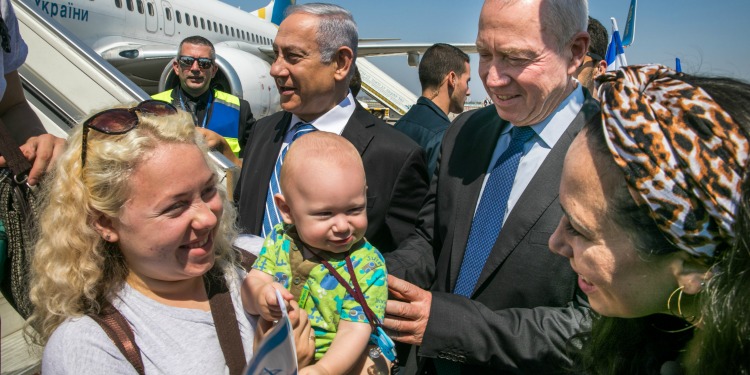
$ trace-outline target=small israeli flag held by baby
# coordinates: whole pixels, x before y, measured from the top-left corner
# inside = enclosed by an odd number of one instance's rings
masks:
[[[276,290],[276,296],[282,311],[282,318],[277,322],[258,347],[244,372],[247,375],[292,375],[297,374],[298,368],[293,332],[289,318],[286,311],[285,302],[280,293]]]

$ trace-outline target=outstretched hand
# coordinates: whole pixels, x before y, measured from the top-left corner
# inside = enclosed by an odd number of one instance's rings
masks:
[[[409,344],[421,346],[427,324],[430,314],[432,299],[432,294],[420,288],[415,285],[390,275],[388,277],[388,286],[390,295],[397,300],[387,300],[386,311],[386,315],[383,324],[391,338],[397,341]]]
[[[203,135],[207,146],[212,149],[217,150],[230,160],[236,165],[242,165],[238,157],[233,153],[229,144],[224,137],[213,131],[205,128],[197,127],[197,131]]]

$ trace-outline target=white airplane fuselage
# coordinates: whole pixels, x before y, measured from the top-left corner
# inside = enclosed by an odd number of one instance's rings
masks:
[[[149,93],[173,87],[176,83],[174,75],[171,71],[171,60],[175,55],[180,41],[189,36],[200,35],[212,41],[215,46],[219,71],[214,82],[223,90],[248,100],[256,117],[262,117],[278,110],[278,92],[269,71],[272,59],[271,46],[277,31],[277,26],[252,14],[216,0],[21,0],[61,24]]]

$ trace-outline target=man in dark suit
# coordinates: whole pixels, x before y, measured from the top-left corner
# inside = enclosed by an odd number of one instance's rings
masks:
[[[533,374],[560,373],[572,367],[566,345],[569,338],[583,329],[588,304],[577,286],[577,278],[566,261],[559,261],[549,250],[547,242],[563,214],[557,199],[562,164],[567,148],[584,123],[596,117],[599,105],[572,77],[587,51],[589,38],[586,32],[587,0],[536,0],[524,1],[486,0],[481,11],[477,41],[480,77],[495,105],[460,115],[445,134],[437,171],[419,218],[417,230],[396,251],[386,255],[389,277],[388,283],[394,300],[388,302],[385,324],[395,340],[419,346],[407,363],[406,374],[414,374],[417,365],[427,373],[516,373]]]
[[[240,228],[247,233],[267,235],[278,220],[271,200],[276,167],[283,158],[287,145],[293,141],[298,129],[310,124],[318,131],[327,131],[342,135],[358,149],[363,160],[367,181],[367,207],[368,227],[365,237],[382,252],[391,251],[412,232],[418,212],[428,187],[424,153],[418,145],[362,108],[350,93],[348,86],[352,76],[358,40],[356,25],[348,11],[332,4],[305,4],[289,7],[287,16],[280,26],[273,46],[276,57],[270,72],[275,79],[280,94],[282,111],[258,121],[249,134],[245,149],[242,169],[235,195],[238,205]]]

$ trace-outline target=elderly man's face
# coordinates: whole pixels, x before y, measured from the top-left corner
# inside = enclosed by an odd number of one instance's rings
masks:
[[[302,13],[297,13],[289,16],[281,23],[273,45],[276,57],[271,67],[270,74],[274,77],[280,96],[281,107],[285,110],[295,114],[304,120],[311,121],[319,117],[335,106],[342,98],[338,98],[335,90],[337,65],[335,59],[330,63],[326,64],[322,62],[319,47],[316,38],[318,26],[318,18],[313,15]]]
[[[487,0],[481,11],[478,34],[476,43],[480,57],[479,64],[479,75],[498,112],[500,117],[518,126],[533,125],[540,122],[550,115],[575,86],[570,77],[576,69],[581,59],[573,58],[570,47],[565,47],[562,52],[558,51],[551,36],[544,37],[540,20],[540,0],[520,1],[504,6],[497,0]]]

